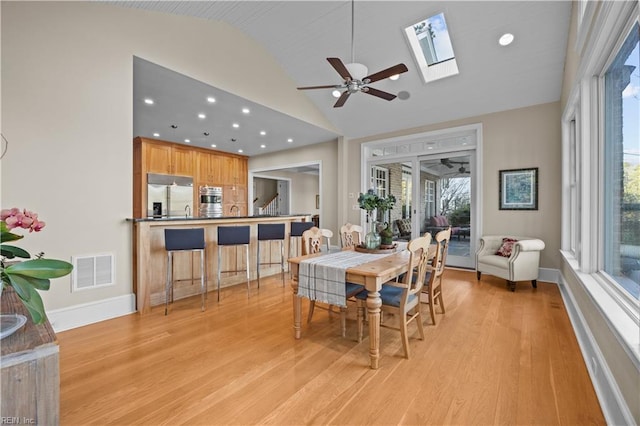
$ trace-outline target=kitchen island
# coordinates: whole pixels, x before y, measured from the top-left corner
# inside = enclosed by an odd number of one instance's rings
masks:
[[[238,250],[234,247],[223,247],[229,252],[224,254],[225,263],[222,269],[244,269],[249,261],[250,276],[251,280],[256,279],[257,227],[258,223],[285,223],[285,267],[288,256],[288,244],[291,222],[310,221],[311,217],[308,213],[276,216],[246,216],[242,217],[230,216],[215,218],[185,217],[138,218],[128,219],[133,225],[133,289],[136,296],[137,311],[142,314],[149,313],[152,306],[164,304],[167,263],[167,256],[164,244],[164,230],[168,228],[204,228],[206,245],[205,256],[207,286],[209,291],[217,289],[217,230],[218,226],[249,225],[251,238],[249,259],[245,259],[244,250]],[[174,300],[199,294],[200,290],[199,260],[191,252],[174,254]],[[277,242],[261,242],[261,262],[279,262],[280,250]],[[221,278],[220,288],[247,282],[244,272],[236,275],[229,274]],[[280,272],[280,265],[261,266],[261,277]],[[266,244],[272,244],[269,251]]]

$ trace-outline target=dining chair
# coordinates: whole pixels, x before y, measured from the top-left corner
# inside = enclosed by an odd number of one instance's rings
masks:
[[[363,228],[361,226],[352,224],[351,223],[347,223],[341,227],[340,232],[340,239],[342,248],[349,248],[357,246],[362,243]]]
[[[328,229],[320,228],[320,231],[323,237],[326,244],[327,253],[329,250],[330,252],[330,240],[333,236],[333,232],[332,231]]]
[[[382,312],[392,313],[400,321],[399,328],[381,321],[380,326],[400,331],[405,357],[409,359],[410,351],[408,337],[408,324],[415,320],[420,335],[420,339],[424,341],[424,331],[420,307],[420,294],[422,290],[429,263],[429,247],[431,243],[431,235],[427,234],[409,241],[407,249],[410,253],[408,263],[407,273],[405,273],[401,282],[391,281],[384,284],[379,292],[382,304],[381,308]],[[364,313],[368,292],[362,292],[355,295],[358,302],[358,341],[362,340],[364,328]]]
[[[320,253],[323,243],[324,235],[328,235],[328,233],[316,227],[312,227],[312,228],[304,232],[302,236],[302,251],[303,255],[309,254]],[[365,287],[361,285],[347,282],[346,284],[345,295],[347,300],[354,297],[358,293],[364,291]],[[339,310],[341,322],[341,331],[342,337],[346,337],[346,317],[347,311],[346,307],[339,307]],[[309,323],[311,322],[316,305],[315,301],[311,299],[307,321]],[[333,311],[333,305],[324,306],[318,305],[318,308],[325,309],[331,314]]]
[[[451,236],[451,226],[448,229],[438,232],[435,237],[436,245],[436,253],[427,272],[426,282],[422,290],[422,297],[421,302],[429,305],[430,315],[433,325],[436,325],[435,310],[435,304],[439,304],[442,314],[446,313],[442,295],[442,277],[446,263],[449,243]]]
[[[299,244],[298,243],[302,241],[302,234],[307,230],[314,226],[313,222],[291,222],[290,226],[290,230],[288,242],[288,258],[294,257],[294,253],[293,249],[295,246],[295,256],[300,256],[302,252],[302,248],[298,249]]]

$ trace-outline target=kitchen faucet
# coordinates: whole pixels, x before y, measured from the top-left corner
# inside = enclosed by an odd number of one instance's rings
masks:
[[[190,205],[187,204],[185,207],[185,217],[190,217],[191,215],[191,209]]]
[[[230,214],[232,214],[235,208],[236,214],[236,216],[239,216],[239,207],[236,205],[232,205],[230,208]]]

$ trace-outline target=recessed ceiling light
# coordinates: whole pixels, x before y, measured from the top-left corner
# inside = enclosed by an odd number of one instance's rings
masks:
[[[390,80],[394,80],[394,81],[399,79],[400,75],[398,74],[396,74],[389,77]]]
[[[154,104],[154,103],[153,99],[147,98],[145,98],[144,101],[145,103],[150,105]]]
[[[266,134],[266,131],[260,131],[260,135],[263,136],[267,135]]]
[[[198,118],[202,119],[206,118],[206,115],[202,113],[200,113],[199,115],[198,113]]]
[[[266,148],[266,145],[265,144],[261,144],[260,147],[261,148]]]
[[[185,144],[186,143],[190,143],[191,142],[190,139],[184,139]]]
[[[243,150],[242,149],[238,149],[238,153],[243,153]]]
[[[246,108],[246,107],[242,109],[242,112],[245,114],[249,114],[250,112],[249,108]]]
[[[233,123],[232,126],[234,128],[239,128],[239,124],[237,123]]]
[[[341,96],[341,92],[340,91],[336,89],[337,90],[332,91],[332,96],[336,98],[339,98]]]
[[[156,132],[157,133],[153,133],[154,138],[155,137],[159,137],[160,135],[160,134]]]
[[[207,97],[207,102],[211,103],[215,103],[216,101],[217,100],[213,97]]]
[[[499,44],[502,46],[506,46],[512,43],[514,39],[514,35],[510,33],[504,33],[499,39]]]
[[[215,144],[211,144],[212,149],[213,148],[216,148],[218,146]]]
[[[288,138],[287,141],[287,142],[292,143],[293,141],[293,139],[292,138]]]

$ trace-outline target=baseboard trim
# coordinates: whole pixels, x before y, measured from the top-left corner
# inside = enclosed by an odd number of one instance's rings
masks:
[[[560,273],[558,269],[539,268],[538,277],[538,281],[554,283],[559,284],[560,282]]]
[[[576,302],[570,287],[566,285],[563,276],[559,274],[560,280],[558,284],[566,309],[574,330],[584,360],[607,424],[615,425],[634,424],[633,417],[622,395],[603,355],[585,320],[583,315]]]
[[[47,316],[55,332],[59,332],[122,316],[136,312],[135,295],[132,294],[125,295],[72,306],[55,310],[47,311]]]

